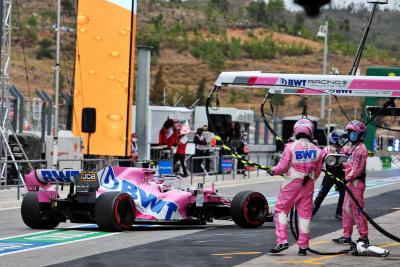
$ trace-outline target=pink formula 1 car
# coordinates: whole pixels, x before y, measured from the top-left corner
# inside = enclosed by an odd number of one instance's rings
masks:
[[[39,229],[51,229],[68,219],[73,223],[96,223],[104,231],[119,231],[128,230],[133,224],[148,223],[158,224],[171,223],[205,224],[215,219],[232,219],[238,226],[251,228],[259,227],[266,221],[272,221],[272,216],[269,212],[267,200],[261,193],[249,191],[240,192],[233,198],[219,195],[213,186],[204,189],[202,183],[195,187],[188,187],[184,186],[180,177],[174,176],[155,176],[154,169],[117,167],[108,167],[96,173],[74,170],[65,170],[61,171],[46,169],[34,170],[24,177],[28,191],[23,200],[21,208],[22,219],[28,227]],[[65,198],[60,198],[57,185],[69,184],[69,195]]]

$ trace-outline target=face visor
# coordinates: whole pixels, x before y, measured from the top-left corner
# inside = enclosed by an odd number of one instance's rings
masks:
[[[348,139],[352,142],[356,142],[358,140],[359,136],[359,134],[357,132],[353,131],[348,131]]]

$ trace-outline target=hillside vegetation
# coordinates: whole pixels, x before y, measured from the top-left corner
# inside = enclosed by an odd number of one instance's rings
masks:
[[[177,0],[167,2],[158,0],[139,1],[138,11],[137,44],[153,46],[152,87],[151,101],[155,104],[174,104],[180,99],[179,105],[190,106],[196,99],[200,99],[200,104],[204,104],[204,97],[221,71],[246,70],[258,70],[269,72],[313,73],[317,74],[322,72],[322,57],[323,41],[315,36],[319,26],[327,19],[330,25],[328,71],[334,66],[343,74],[348,72],[365,24],[368,20],[369,14],[366,10],[354,10],[351,6],[343,10],[325,10],[318,19],[306,18],[303,13],[295,13],[285,10],[282,0],[258,1],[218,0],[194,0],[182,2]],[[52,27],[55,22],[54,12],[55,0],[31,1],[26,0],[14,5],[13,57],[12,80],[27,96],[34,96],[34,89],[39,88],[52,92],[53,84],[54,47],[55,33]],[[398,65],[400,54],[398,43],[400,36],[394,29],[400,28],[397,11],[379,11],[376,16],[360,66],[363,72],[367,66],[378,65]],[[65,30],[62,35],[62,87],[64,91],[71,92],[75,49],[75,30],[76,10],[75,1],[63,0],[63,14],[62,21]],[[252,91],[239,89],[222,91],[222,104],[245,108],[252,108],[257,111],[265,92],[261,90]],[[302,101],[298,96],[279,97],[277,104],[288,106],[292,108],[279,108],[279,116],[298,114],[301,109]],[[347,112],[354,114],[354,100],[342,99],[341,103]],[[319,112],[318,99],[310,98],[310,113],[318,116]],[[338,122],[345,119],[339,112],[336,116]],[[23,49],[25,53],[27,70],[25,66]],[[363,99],[358,99],[360,107]]]

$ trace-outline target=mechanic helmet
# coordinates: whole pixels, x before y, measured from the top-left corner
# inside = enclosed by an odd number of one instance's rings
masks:
[[[329,135],[329,143],[335,145],[342,145],[344,142],[345,132],[342,130],[334,130],[336,131],[332,131]]]
[[[311,139],[313,138],[314,126],[314,125],[310,120],[306,119],[301,119],[297,121],[294,126],[294,136],[296,136],[300,134],[304,134],[310,138]]]
[[[361,123],[363,122],[356,120],[352,120],[354,121],[349,122],[346,127],[346,131],[348,132],[348,137],[351,142],[355,142],[359,140],[362,140],[363,135],[365,134],[367,129],[364,123]]]

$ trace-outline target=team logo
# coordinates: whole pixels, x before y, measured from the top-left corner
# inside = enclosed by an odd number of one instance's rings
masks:
[[[280,80],[280,84],[282,85],[286,85],[295,87],[302,86],[302,87],[306,86],[306,80],[289,79],[285,79],[281,78]]]
[[[175,202],[160,199],[155,195],[145,191],[145,190],[134,183],[125,179],[120,180],[116,179],[113,169],[110,167],[104,169],[100,176],[100,182],[102,187],[108,191],[118,191],[127,193],[131,195],[136,205],[136,209],[140,211],[143,214],[151,215],[159,219],[168,220],[181,218],[178,212],[178,206]]]
[[[298,150],[300,151],[295,151],[295,154],[296,160],[303,161],[310,160],[315,160],[317,156],[317,150]]]

